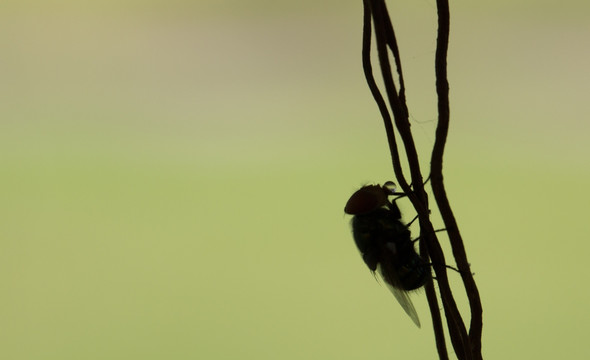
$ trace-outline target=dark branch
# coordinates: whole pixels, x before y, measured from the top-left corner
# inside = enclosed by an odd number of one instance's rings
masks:
[[[444,185],[442,172],[444,151],[449,127],[450,117],[449,90],[446,59],[447,57],[450,26],[450,17],[448,0],[437,0],[437,4],[439,24],[435,64],[436,76],[436,87],[438,99],[438,110],[439,116],[435,142],[433,149],[431,161],[431,172],[433,193],[448,233],[454,257],[461,274],[469,301],[471,313],[471,320],[469,332],[469,340],[473,359],[481,359],[482,313],[482,307],[478,289],[472,275],[461,235],[447,197]]]
[[[431,161],[431,172],[433,192],[450,238],[453,254],[461,274],[470,303],[471,313],[471,321],[469,335],[455,301],[448,281],[445,257],[431,222],[427,195],[424,189],[418,156],[410,128],[401,59],[394,30],[384,0],[364,0],[363,39],[363,48],[362,52],[363,66],[368,85],[381,113],[384,123],[391,155],[394,172],[399,184],[417,211],[421,230],[420,252],[423,257],[430,258],[435,272],[451,342],[458,359],[481,359],[481,305],[478,291],[469,268],[462,240],[445,192],[442,173],[442,163],[450,116],[448,94],[449,90],[446,67],[449,33],[449,15],[448,2],[444,0],[437,0],[439,23],[436,56],[436,86],[438,97],[439,118]],[[441,359],[448,359],[443,326],[434,284],[431,282],[426,285],[426,293],[431,312],[438,352]],[[375,30],[375,40],[378,58],[386,94],[386,101],[376,83],[373,73],[371,60],[372,24]],[[411,188],[403,173],[395,130],[398,132],[403,144],[412,182]],[[399,88],[397,89],[390,61],[390,52],[393,57]]]

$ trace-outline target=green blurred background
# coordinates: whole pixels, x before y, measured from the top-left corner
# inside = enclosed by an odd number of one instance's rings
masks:
[[[356,251],[342,206],[360,185],[393,179],[382,123],[364,80],[360,62],[362,1],[126,1],[2,1],[0,14],[0,359],[434,359],[436,352],[423,291],[412,296],[424,326],[417,329],[386,289],[374,281]],[[590,3],[586,1],[529,1],[452,3],[452,28],[449,64],[452,104],[452,122],[445,162],[445,179],[481,293],[484,309],[484,356],[488,358],[585,358],[590,351],[584,345],[590,326],[587,256],[590,231],[588,219],[590,80]],[[413,129],[426,165],[434,137],[436,113],[433,73],[436,13],[434,0],[389,2],[405,66]],[[451,274],[462,309],[468,314],[457,275]],[[400,202],[407,221],[414,216],[410,204]]]

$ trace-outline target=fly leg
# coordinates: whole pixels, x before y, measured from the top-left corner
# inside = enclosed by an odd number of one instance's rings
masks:
[[[434,233],[446,231],[446,228],[442,228],[444,229],[440,229],[434,230]],[[415,242],[421,239],[422,238],[418,237],[417,238],[412,240],[412,242]],[[414,221],[415,221],[418,216],[417,216],[412,220],[413,221],[409,223],[408,226]]]
[[[443,265],[448,269],[452,270],[460,274],[465,272],[459,270],[459,269],[449,265]],[[427,264],[430,266],[431,266],[434,264],[432,263]],[[475,273],[471,272],[471,275],[475,275]],[[433,279],[435,279],[437,278],[433,276]]]

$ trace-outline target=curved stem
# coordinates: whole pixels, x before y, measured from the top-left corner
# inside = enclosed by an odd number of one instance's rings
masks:
[[[453,253],[469,299],[471,311],[471,319],[469,335],[454,299],[447,276],[445,257],[431,222],[427,195],[424,189],[418,156],[410,128],[401,60],[394,30],[384,0],[364,0],[362,61],[367,83],[382,115],[391,155],[394,172],[399,184],[417,211],[421,232],[420,252],[424,257],[432,260],[452,345],[459,359],[481,359],[482,310],[478,291],[469,268],[464,246],[444,188],[442,169],[442,162],[450,118],[446,61],[448,49],[450,14],[447,0],[437,0],[439,23],[435,64],[439,117],[431,160],[431,173],[433,193],[442,216],[449,236]],[[431,281],[426,287],[426,293],[432,316],[437,348],[441,359],[448,359],[440,311],[434,286]],[[371,62],[372,23],[374,25],[377,56],[387,97],[387,103],[376,83]],[[401,163],[395,131],[396,129],[402,141],[412,181],[411,187],[406,180]],[[391,52],[393,56],[399,86],[397,90],[389,57]]]

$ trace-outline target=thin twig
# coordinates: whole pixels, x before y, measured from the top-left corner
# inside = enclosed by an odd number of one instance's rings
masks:
[[[430,279],[425,285],[425,291],[428,302],[432,320],[435,337],[435,341],[440,360],[448,360],[448,354],[440,310],[438,305],[438,301],[433,279]],[[428,258],[428,249],[425,242],[420,241],[420,253],[424,258]]]
[[[384,122],[394,171],[399,184],[405,192],[410,187],[405,178],[401,164],[392,122],[386,103],[377,85],[373,74],[370,54],[371,44],[371,22],[372,10],[370,0],[364,0],[364,7],[363,32],[363,39],[362,56],[364,73],[370,90],[377,104]]]
[[[363,67],[369,87],[382,115],[390,149],[394,171],[399,184],[417,211],[421,230],[420,252],[425,258],[430,257],[436,276],[451,342],[459,360],[481,359],[481,305],[475,283],[471,274],[458,228],[445,193],[442,174],[442,159],[448,131],[449,117],[448,84],[446,70],[446,61],[449,33],[449,17],[448,4],[446,0],[437,1],[439,20],[436,57],[436,66],[439,119],[431,161],[431,171],[433,192],[450,238],[454,256],[459,269],[470,301],[471,313],[471,320],[469,336],[455,301],[447,278],[445,257],[431,222],[427,195],[423,185],[418,156],[410,128],[405,95],[405,88],[400,55],[394,30],[384,0],[364,0],[363,35]],[[434,284],[430,281],[426,286],[426,293],[431,312],[438,352],[441,359],[448,359],[443,327]],[[387,104],[373,76],[370,51],[371,45],[371,22],[374,26],[377,54],[387,98]],[[395,131],[397,129],[403,144],[413,186],[408,185],[402,169]],[[388,52],[392,52],[400,89],[396,88]],[[389,110],[393,116],[394,128]]]
[[[450,16],[448,0],[437,0],[437,4],[439,24],[435,64],[436,76],[436,86],[438,101],[438,110],[439,116],[434,147],[431,160],[431,172],[433,193],[448,233],[454,257],[462,277],[469,301],[471,313],[471,320],[469,332],[469,337],[473,359],[481,359],[481,339],[483,323],[482,318],[482,307],[478,289],[472,275],[461,235],[447,197],[444,185],[442,171],[443,156],[447,138],[450,119],[449,90],[446,61],[448,49],[448,43],[450,28]]]

